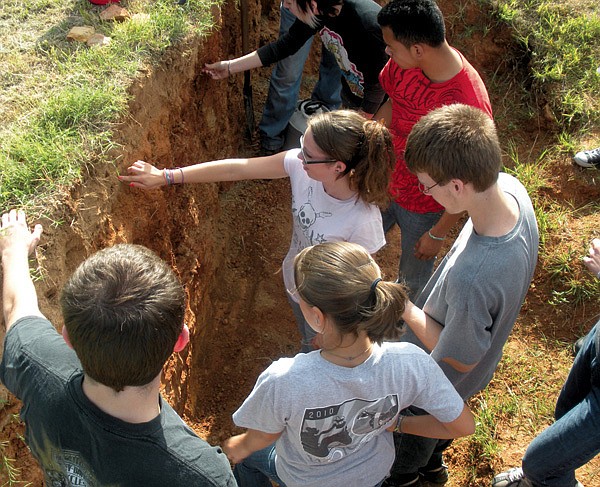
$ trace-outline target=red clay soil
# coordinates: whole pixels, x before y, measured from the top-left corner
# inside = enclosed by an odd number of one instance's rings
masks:
[[[146,193],[120,184],[115,176],[134,161],[141,158],[161,166],[179,166],[236,155],[253,155],[256,147],[241,140],[245,122],[240,76],[216,83],[200,73],[203,63],[240,55],[239,13],[231,1],[222,8],[222,28],[203,40],[188,41],[168,52],[162,65],[143,71],[131,88],[130,114],[116,133],[121,148],[114,153],[115,165],[92,165],[83,182],[72,189],[56,210],[56,221],[70,222],[57,228],[46,223],[39,254],[46,279],[36,284],[42,310],[60,330],[62,324],[58,304],[59,291],[66,278],[84,258],[100,248],[120,242],[142,243],[170,262],[186,286],[188,301],[187,322],[192,332],[191,342],[184,352],[173,356],[164,370],[163,392],[175,409],[210,443],[218,443],[237,431],[230,417],[250,391],[259,373],[272,361],[298,352],[299,339],[278,268],[288,248],[290,235],[289,188],[287,180],[179,186]],[[547,305],[551,285],[545,273],[539,273],[516,329],[518,338],[527,343],[528,335],[543,333],[570,340],[591,326],[589,318],[600,311],[596,303],[560,311]],[[20,485],[42,486],[42,476],[22,440],[23,426],[18,420],[19,402],[0,386],[0,423],[3,457],[13,459]],[[485,37],[476,32],[468,39],[454,41],[488,81],[502,65],[508,75],[523,67],[512,59],[510,34],[498,29]],[[600,197],[598,181],[588,172],[582,172],[565,159],[557,169],[556,182],[544,191],[577,207]],[[544,117],[531,120],[514,119],[505,104],[506,93],[499,91],[491,94],[501,132],[509,133],[516,124],[521,138],[520,149],[531,156],[553,135]],[[493,465],[459,445],[451,453],[451,468],[466,471],[475,462],[477,474],[468,481],[461,475],[447,485],[488,485]],[[275,2],[251,3],[251,45],[257,46],[275,35],[279,19]],[[388,234],[389,245],[377,256],[389,279],[395,278],[398,255],[398,231]],[[253,72],[255,119],[259,120],[268,80],[268,68]],[[445,1],[439,3],[449,19],[450,37],[466,27],[458,22],[453,2]],[[463,22],[473,26],[488,20],[477,3],[468,5]],[[590,220],[578,221],[572,239],[587,239],[592,229]],[[506,463],[517,463],[530,437],[519,438]],[[304,90],[309,89],[315,73],[313,60]],[[6,471],[0,467],[0,485],[7,481]]]

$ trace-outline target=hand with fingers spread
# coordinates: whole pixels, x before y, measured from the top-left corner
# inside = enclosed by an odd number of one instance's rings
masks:
[[[202,70],[203,73],[208,74],[211,78],[216,80],[228,78],[231,74],[230,63],[232,61],[220,61],[210,64],[205,64],[205,66]]]
[[[0,256],[4,256],[5,253],[24,252],[28,255],[32,253],[39,242],[42,232],[42,226],[39,224],[35,225],[34,230],[30,232],[27,225],[25,212],[21,210],[12,210],[2,215],[0,231]]]
[[[589,251],[589,255],[583,258],[584,263],[590,272],[600,279],[600,239],[596,238],[591,241]]]
[[[121,175],[118,177],[120,181],[128,183],[132,187],[144,189],[152,189],[167,185],[167,182],[164,176],[164,170],[158,169],[152,165],[142,160],[138,160],[129,167],[127,169],[128,176]]]

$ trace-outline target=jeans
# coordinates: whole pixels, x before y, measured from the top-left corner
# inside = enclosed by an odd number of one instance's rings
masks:
[[[239,487],[273,487],[269,479],[275,481],[281,487],[286,487],[277,475],[275,464],[276,453],[275,452],[275,444],[255,452],[234,467],[234,475],[238,483]],[[377,484],[373,487],[382,487],[383,481]]]
[[[268,150],[278,150],[283,147],[285,139],[285,129],[296,108],[304,65],[310,51],[312,39],[309,39],[301,49],[294,54],[278,62],[272,72],[269,87],[268,94],[259,128],[262,148]],[[314,89],[312,95],[313,99],[322,101],[330,109],[337,109],[341,104],[341,72],[333,54],[323,47],[319,75],[319,80]],[[292,13],[281,5],[280,32],[280,36],[287,32],[296,19]]]
[[[270,479],[278,483],[280,487],[285,487],[285,484],[281,481],[277,475],[275,464],[276,453],[274,444],[261,450],[254,452],[240,463],[235,466],[233,472],[239,487],[272,487]]]
[[[292,309],[297,325],[299,331],[302,337],[301,342],[301,353],[307,353],[314,350],[315,348],[313,344],[315,338],[317,334],[310,326],[305,319],[301,310],[300,305],[296,302],[288,295],[288,300]]]
[[[600,366],[596,341],[600,320],[586,337],[557,400],[555,411],[556,422],[539,434],[531,443],[527,449],[522,462],[523,472],[536,486],[567,487],[576,487],[575,470],[595,457],[600,451],[600,389],[598,381]]]
[[[398,281],[403,282],[408,286],[410,300],[414,302],[433,273],[434,259],[428,260],[419,260],[413,255],[416,244],[423,234],[430,230],[440,219],[442,212],[421,214],[410,211],[403,208],[393,201],[388,208],[382,214],[383,228],[386,233],[392,228],[394,224],[398,224],[401,232],[401,253],[399,267]]]
[[[396,451],[396,457],[392,467],[390,480],[395,481],[404,481],[404,477],[408,479],[413,476],[418,476],[418,471],[431,471],[441,467],[443,464],[443,452],[453,441],[445,439],[441,440],[408,434],[394,433],[394,443]],[[429,413],[416,407],[409,407],[400,413],[404,415],[425,415]]]

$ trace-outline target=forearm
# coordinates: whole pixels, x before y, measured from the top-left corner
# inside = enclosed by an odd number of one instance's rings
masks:
[[[30,276],[28,260],[28,249],[24,248],[11,248],[4,251],[2,255],[3,281],[3,312],[6,329],[7,331],[14,323],[18,319],[24,316],[33,314],[37,315],[42,313],[39,312],[37,297],[35,288]]]
[[[450,214],[444,211],[442,215],[438,221],[430,230],[431,234],[437,237],[441,238],[445,237],[452,228],[460,219],[463,215],[463,213],[455,214]]]
[[[390,98],[383,103],[375,114],[374,119],[378,121],[384,118],[384,122],[386,127],[390,127],[392,118],[392,102]]]
[[[400,432],[424,437],[440,439],[451,439],[469,435],[475,431],[475,424],[473,416],[468,406],[464,405],[462,412],[456,420],[448,423],[442,423],[434,417],[430,415],[414,416],[406,416],[402,418],[399,426]]]
[[[272,444],[281,436],[282,432],[274,434],[266,433],[258,430],[248,429],[245,433],[231,437],[223,442],[222,448],[232,463],[238,463],[256,451],[260,450],[267,447]]]
[[[249,179],[274,179],[288,176],[283,167],[284,154],[278,154],[264,158],[242,159],[227,159],[203,163],[176,169],[171,169],[175,184],[188,183],[201,183],[225,181],[237,181]]]
[[[229,63],[228,68],[229,74],[237,73],[252,69],[263,66],[263,65],[258,55],[257,51],[253,51],[253,52],[238,58],[227,61]]]
[[[438,322],[429,316],[422,310],[409,301],[402,317],[411,330],[429,351],[433,350],[437,344],[443,328]]]

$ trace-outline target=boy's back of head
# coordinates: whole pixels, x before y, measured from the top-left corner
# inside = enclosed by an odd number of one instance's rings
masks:
[[[185,294],[181,284],[170,267],[154,253],[143,246],[128,244],[120,244],[100,251],[90,257],[79,266],[64,286],[61,297],[62,311],[70,342],[80,361],[86,375],[95,381],[119,391],[128,386],[143,386],[149,384],[159,375],[164,364],[172,352],[182,330],[185,307]]]
[[[377,19],[380,26],[390,28],[397,40],[407,47],[417,44],[425,44],[435,48],[445,42],[445,25],[442,13],[434,0],[392,0],[383,7],[379,13]]]
[[[405,160],[410,171],[414,173],[422,172],[428,174],[436,183],[443,185],[456,178],[466,183],[471,183],[477,192],[485,191],[496,182],[502,165],[500,145],[494,123],[490,117],[480,109],[462,104],[454,104],[441,107],[430,112],[424,116],[415,124],[408,137],[405,152]]]

